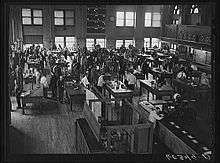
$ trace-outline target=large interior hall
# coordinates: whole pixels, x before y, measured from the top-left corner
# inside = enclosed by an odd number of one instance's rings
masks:
[[[8,134],[8,149],[11,154],[145,154],[159,155],[164,154],[186,154],[191,161],[196,156],[213,155],[215,147],[215,135],[214,131],[215,125],[213,83],[214,44],[212,40],[212,31],[215,6],[211,3],[181,3],[144,5],[76,4],[17,4],[10,4],[8,11],[8,58],[9,62],[8,69],[8,98],[9,106],[7,110]]]

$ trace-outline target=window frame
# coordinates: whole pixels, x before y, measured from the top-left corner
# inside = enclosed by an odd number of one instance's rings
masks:
[[[152,27],[152,12],[145,12],[145,17],[144,21],[145,19],[144,23],[144,27]],[[146,19],[146,13],[150,13],[150,19]],[[146,26],[146,20],[150,20],[150,26]]]
[[[64,47],[62,48],[66,47],[66,38],[68,37],[72,37],[76,39],[76,45],[77,43],[77,39],[75,35],[72,36],[71,34],[71,36],[69,35],[62,36],[58,35],[54,37],[54,44],[57,44],[55,42],[55,38],[58,37],[63,37],[64,39]]]
[[[199,6],[197,4],[193,4],[192,6],[191,4],[190,13],[191,14],[200,14]],[[198,11],[198,13],[195,13],[195,9],[199,10]]]
[[[152,15],[151,19],[152,17],[152,21],[151,26],[154,27],[161,27],[161,13],[159,12],[153,12]],[[158,20],[154,20],[154,14],[158,14],[160,17],[160,19]],[[160,25],[158,26],[154,26],[153,23],[155,21],[159,21],[160,23]]]
[[[131,27],[129,28],[135,28],[136,26],[136,11],[116,11],[116,17],[115,26],[118,27],[129,27],[127,28]],[[130,13],[129,12],[133,13],[133,18],[131,19],[126,19],[126,13]],[[133,25],[131,26],[126,25],[126,20],[133,20]],[[123,19],[118,19],[117,17],[117,13],[119,12],[123,13]],[[121,26],[117,25],[117,21],[119,20],[123,20],[123,25]]]
[[[43,26],[43,9],[35,8],[21,8],[21,18],[22,26]],[[31,16],[23,16],[22,13],[22,9],[30,9],[31,11]],[[35,10],[40,10],[42,12],[42,16],[40,17],[34,17],[33,11]],[[23,24],[23,18],[31,18],[31,24]],[[42,24],[34,24],[34,18],[41,18],[42,20]]]
[[[145,11],[145,13],[144,18],[145,16],[144,21],[144,27],[149,28],[150,27],[157,28],[161,28],[161,12],[155,12],[149,11]],[[159,14],[160,18],[159,20],[154,20],[154,16],[153,15],[155,14]],[[146,13],[151,13],[151,19],[146,19]],[[151,20],[151,25],[150,26],[146,26],[146,20]],[[155,21],[159,21],[160,23],[160,25],[158,26],[154,26],[153,23]]]
[[[60,26],[58,27],[65,26],[75,26],[75,10],[73,9],[54,9],[53,16],[54,24],[53,22],[54,26]],[[63,18],[62,16],[63,20],[63,24],[61,25],[59,25],[55,24],[55,18],[62,18],[60,17],[55,17],[55,11],[62,11],[63,13]],[[66,15],[66,11],[72,11],[73,13],[73,18],[72,16],[73,20],[73,25],[66,25],[66,17],[67,19]],[[72,17],[67,17],[70,18]]]

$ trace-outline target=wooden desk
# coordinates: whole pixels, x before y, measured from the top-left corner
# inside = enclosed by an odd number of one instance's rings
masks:
[[[158,57],[162,59],[167,58],[170,56],[162,53],[157,52]]]
[[[150,69],[149,73],[151,73],[155,78],[155,76],[158,77],[163,74],[165,78],[172,78],[173,77],[173,73],[171,73],[167,71],[162,71],[155,69],[157,68],[153,68],[151,69]]]
[[[117,116],[118,118],[116,119],[122,123],[130,123],[131,118],[133,114],[132,111],[133,110],[128,108],[130,107],[126,107],[126,103],[125,103],[124,99],[128,99],[131,100],[134,95],[134,92],[132,90],[126,89],[114,89],[110,84],[106,84],[104,88],[104,93],[106,97],[107,92],[109,93],[109,97],[110,99],[112,95],[115,99],[123,99],[119,101],[115,101],[115,108],[121,108],[118,113]],[[120,101],[122,101],[122,107],[120,107]],[[122,82],[119,83],[122,84]],[[128,120],[126,118],[127,116]],[[111,82],[112,84],[112,81]]]
[[[25,85],[26,84],[31,83],[32,85],[32,91],[33,89],[33,85],[36,81],[36,77],[34,76],[30,76],[30,75],[24,78]]]
[[[200,86],[194,86],[189,83],[186,81],[185,81],[178,79],[173,79],[172,84],[173,82],[174,87],[182,88],[183,89],[189,92],[194,93],[198,93],[196,94],[201,93],[206,93],[211,92],[211,89],[209,88],[203,88]]]
[[[70,104],[71,111],[73,110],[72,105],[73,103],[80,104],[84,104],[84,103],[86,100],[86,91],[83,86],[79,85],[78,84],[78,88],[74,88],[74,86],[68,85],[66,82],[65,84],[66,96]]]
[[[109,98],[111,97],[110,94],[111,95],[115,98],[131,98],[133,96],[134,92],[132,90],[126,89],[120,88],[122,89],[114,89],[111,85],[107,83],[104,87],[104,89],[108,91],[109,93]],[[120,84],[124,84],[120,81],[119,80]],[[113,83],[113,81],[110,82]]]
[[[39,89],[31,91],[30,90],[30,94],[29,92],[25,92],[21,94],[22,106],[22,114],[25,114],[25,110],[27,102],[28,103],[37,103],[41,104],[41,101],[43,97],[43,91]]]
[[[204,145],[200,143],[192,134],[187,132],[187,130],[186,130],[179,125],[174,123],[173,121],[168,119],[168,117],[164,117],[163,119],[156,122],[157,124],[156,123],[155,133],[159,138],[173,153],[178,154],[200,154],[205,152],[207,151],[203,149]],[[151,112],[147,109],[150,108],[143,103],[140,103],[139,106],[140,110],[145,110],[147,120],[150,113]],[[199,143],[193,143],[195,142],[191,141],[196,139],[198,142]],[[193,137],[194,138],[189,138],[188,135],[192,135]],[[186,131],[186,133],[185,134],[181,131]],[[177,125],[178,127],[178,128],[176,127]]]
[[[172,88],[168,88],[168,86],[166,90],[166,88],[162,90],[163,89],[158,88],[154,88],[152,87],[150,82],[152,81],[146,80],[140,80],[140,90],[142,95],[143,91],[143,88],[147,90],[148,91],[147,94],[147,98],[149,102],[149,92],[150,92],[154,95],[156,95],[156,99],[162,99],[163,96],[170,96],[171,99],[174,93],[174,90]]]

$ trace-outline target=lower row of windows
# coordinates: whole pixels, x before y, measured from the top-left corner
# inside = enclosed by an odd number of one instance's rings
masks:
[[[76,50],[77,46],[77,42],[76,37],[55,37],[55,44],[57,48],[63,47],[62,48],[66,47],[67,48],[71,51]],[[90,50],[94,49],[94,45],[100,45],[101,48],[106,48],[106,39],[104,38],[87,38],[86,41],[86,46],[88,50]],[[160,39],[156,38],[144,38],[144,47],[149,47],[147,48],[158,46],[156,47],[160,47],[161,46]],[[126,48],[130,45],[136,46],[135,45],[135,40],[133,39],[129,40],[116,40],[116,42],[115,46],[117,49],[121,47],[123,44]],[[24,49],[25,49],[31,46],[32,44],[29,43],[24,45]],[[34,45],[40,45],[42,48],[43,46],[43,44],[36,44]]]

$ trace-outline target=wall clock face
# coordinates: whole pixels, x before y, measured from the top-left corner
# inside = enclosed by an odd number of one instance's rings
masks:
[[[110,17],[110,21],[114,22],[112,21],[114,21],[114,17]]]

